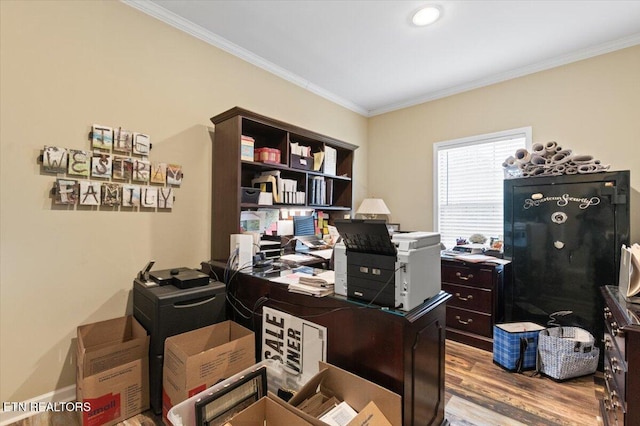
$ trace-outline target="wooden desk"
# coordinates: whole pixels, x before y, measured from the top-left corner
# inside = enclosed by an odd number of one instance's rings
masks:
[[[247,312],[248,320],[239,315],[233,316],[233,308],[228,308],[230,318],[254,331],[256,335],[256,352],[261,354],[261,306],[268,306],[305,319],[326,327],[328,336],[327,362],[365,378],[401,395],[403,399],[403,426],[439,425],[444,423],[444,404],[446,301],[451,297],[448,293],[442,292],[409,312],[396,311],[364,306],[340,296],[317,298],[288,292],[286,285],[278,284],[257,276],[238,273],[228,285],[228,291],[255,313]],[[203,262],[201,266],[204,272],[223,278],[225,264],[221,262]]]

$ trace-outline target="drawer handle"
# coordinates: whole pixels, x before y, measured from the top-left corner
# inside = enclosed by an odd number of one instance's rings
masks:
[[[473,278],[473,274],[468,274],[467,276],[463,276],[460,272],[456,272],[456,276],[460,279],[465,281]]]
[[[612,342],[607,335],[603,341],[605,350],[608,351],[609,351],[613,350],[613,346]]]
[[[622,368],[618,365],[618,360],[616,357],[612,357],[611,360],[610,360],[613,373],[620,373],[622,372]]]
[[[622,337],[624,334],[624,332],[619,329],[617,322],[613,321],[614,322],[610,322],[611,332],[612,335],[616,337]]]
[[[207,298],[206,298],[199,300],[190,301],[191,303],[180,302],[174,303],[174,307],[178,309],[189,308],[204,305],[212,301],[216,298],[215,294],[213,297]]]
[[[466,296],[468,297],[463,297],[459,294],[461,293],[456,293],[455,295],[459,300],[464,301],[468,301],[473,299],[473,296],[471,295]]]
[[[456,316],[456,319],[460,324],[467,325],[473,322],[473,320],[471,318],[466,321],[461,320],[461,318],[460,316]]]

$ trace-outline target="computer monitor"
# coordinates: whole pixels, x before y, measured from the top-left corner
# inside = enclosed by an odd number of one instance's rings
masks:
[[[315,231],[315,225],[314,216],[293,216],[294,224],[294,236],[296,239],[296,250],[320,249],[328,247],[327,244],[316,236]]]
[[[315,225],[313,216],[309,215],[302,216],[293,216],[294,232],[294,237],[302,236],[306,236],[315,235]]]

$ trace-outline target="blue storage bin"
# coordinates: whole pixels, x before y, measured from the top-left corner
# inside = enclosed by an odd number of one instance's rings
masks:
[[[493,325],[493,362],[510,371],[514,371],[518,370],[518,361],[520,357],[521,347],[525,347],[524,357],[521,370],[531,370],[536,368],[537,345],[539,332],[546,328],[542,326],[531,322],[519,322]]]

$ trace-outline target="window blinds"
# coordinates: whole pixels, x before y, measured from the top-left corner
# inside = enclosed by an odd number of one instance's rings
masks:
[[[480,137],[441,143],[436,145],[437,188],[436,193],[436,225],[442,241],[448,249],[453,247],[458,237],[467,238],[476,233],[482,234],[488,239],[492,237],[501,237],[503,233],[503,181],[504,177],[502,163],[519,148],[525,148],[529,143],[526,132],[518,131],[513,133],[491,138]]]

